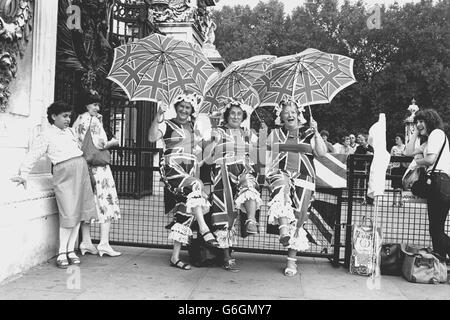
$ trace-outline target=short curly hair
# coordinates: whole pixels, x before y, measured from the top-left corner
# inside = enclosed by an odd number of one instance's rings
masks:
[[[50,124],[54,124],[54,119],[53,121],[52,115],[58,115],[65,112],[72,112],[73,108],[72,106],[62,101],[56,101],[51,104],[47,109],[47,119]]]
[[[421,120],[425,122],[426,127],[428,135],[435,129],[439,129],[443,130],[444,128],[444,124],[442,119],[438,113],[433,109],[423,109],[425,110],[420,110],[415,114],[414,119],[414,123],[416,124],[418,120]]]
[[[81,98],[79,102],[76,106],[75,110],[74,110],[76,114],[82,114],[87,111],[87,110],[86,106],[90,104],[97,103],[101,104],[102,100],[102,97],[96,91],[92,91],[92,92],[85,93]]]
[[[228,123],[228,119],[230,115],[231,109],[234,107],[240,108],[243,112],[243,120],[241,121],[245,121],[247,119],[248,115],[246,111],[242,108],[240,104],[231,104],[230,107],[226,108],[223,115],[223,123],[224,125]]]

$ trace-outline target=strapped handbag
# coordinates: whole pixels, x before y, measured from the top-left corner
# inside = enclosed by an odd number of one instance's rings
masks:
[[[110,164],[111,158],[110,152],[105,149],[98,149],[94,144],[92,138],[91,131],[90,126],[91,128],[92,116],[91,121],[82,144],[81,149],[83,152],[83,156],[88,164],[92,166],[104,166]]]
[[[389,243],[387,244],[383,244],[381,249],[380,258],[381,261],[380,266],[380,271],[382,275],[390,275],[401,276],[402,272],[402,268],[404,257],[404,255],[401,249],[401,244]]]
[[[436,160],[430,173],[422,173],[418,180],[412,184],[411,190],[413,194],[419,197],[428,199],[431,195],[437,197],[441,201],[445,201],[445,202],[450,200],[450,178],[445,172],[439,171],[435,171],[437,165],[439,161],[447,141],[447,137],[445,135],[445,140],[443,145]]]
[[[439,171],[434,173],[431,177],[431,184],[433,192],[440,201],[446,202],[450,201],[450,178],[445,172]]]
[[[402,244],[401,248],[405,256],[402,267],[402,273],[405,279],[414,283],[437,284],[446,282],[448,277],[447,272],[447,267],[442,257],[432,251],[431,248],[421,248]]]

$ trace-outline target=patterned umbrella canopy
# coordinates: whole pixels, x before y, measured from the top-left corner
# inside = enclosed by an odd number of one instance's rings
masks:
[[[162,101],[168,104],[172,103],[177,95],[185,90],[195,92],[202,95],[207,81],[216,71],[212,65],[204,55],[199,45],[158,34],[153,34],[147,37],[134,42],[117,47],[114,52],[114,60],[108,78],[118,84],[125,92],[131,101],[145,100],[150,101]]]
[[[281,57],[277,59],[270,65],[265,74],[255,81],[253,87],[258,93],[261,106],[272,105],[277,105],[281,100],[291,99],[297,102],[302,106],[325,103],[329,103],[339,91],[356,82],[353,72],[353,59],[341,55],[325,53],[315,49],[308,49],[300,53],[293,55]]]
[[[251,88],[252,84],[260,77],[262,76],[269,66],[277,57],[270,55],[261,55],[238,61],[233,62],[221,73],[211,77],[206,86],[204,100],[199,112],[209,112],[213,106],[220,109],[222,105],[228,98],[232,98],[236,100],[240,100],[246,104],[253,107],[259,103],[257,92]]]

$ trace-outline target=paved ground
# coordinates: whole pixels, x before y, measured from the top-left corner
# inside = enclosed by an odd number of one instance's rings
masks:
[[[343,267],[333,268],[327,260],[301,257],[299,261],[301,274],[289,279],[281,274],[285,258],[281,256],[240,253],[235,254],[241,269],[240,273],[231,273],[219,268],[194,268],[190,271],[184,271],[167,266],[170,250],[126,247],[114,247],[125,254],[115,258],[85,255],[81,257],[82,263],[79,270],[73,269],[71,273],[55,267],[54,259],[0,285],[0,299],[61,299],[65,300],[106,299],[142,299],[221,300],[226,299],[237,300],[242,299],[263,300],[321,299],[450,299],[450,284],[430,285],[412,284],[400,277],[382,276],[379,289],[368,289],[366,277],[350,275]]]

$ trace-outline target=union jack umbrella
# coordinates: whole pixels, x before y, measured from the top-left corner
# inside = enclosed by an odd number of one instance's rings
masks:
[[[293,55],[278,58],[270,65],[265,74],[255,81],[253,87],[258,93],[260,100],[260,106],[278,105],[281,100],[286,100],[290,99],[298,102],[299,106],[303,106],[316,104],[329,103],[339,91],[356,82],[353,72],[353,64],[354,60],[348,57],[336,54],[331,54],[310,48],[300,53]]]
[[[259,102],[258,96],[255,90],[251,88],[252,84],[263,75],[269,66],[276,58],[276,56],[268,55],[261,55],[233,62],[221,73],[210,78],[205,88],[204,100],[199,112],[210,112],[214,105],[218,110],[222,107],[229,97],[238,100],[252,107],[256,106]]]
[[[127,95],[130,101],[144,100],[157,102],[162,101],[169,105],[173,102],[176,96],[186,90],[202,95],[208,78],[214,74],[216,70],[203,53],[201,47],[195,44],[154,33],[140,40],[117,47],[114,51],[114,60],[108,78],[119,85]]]

